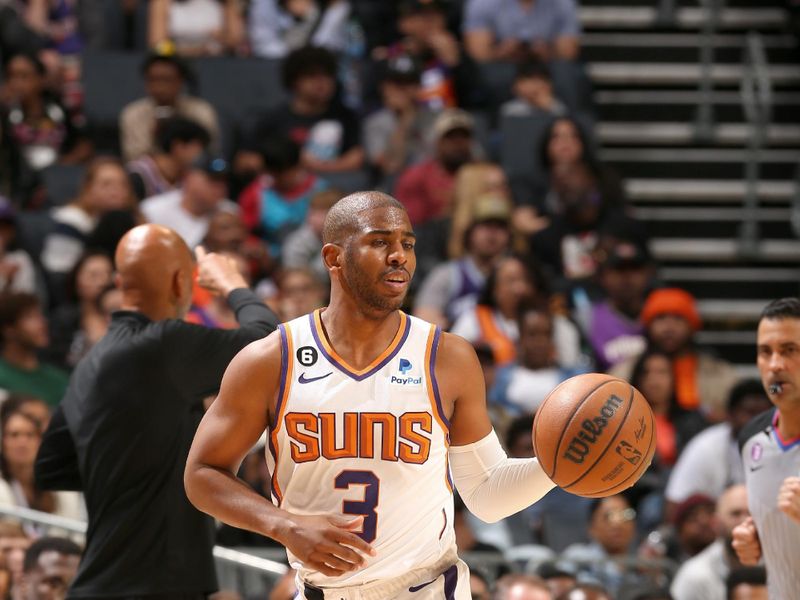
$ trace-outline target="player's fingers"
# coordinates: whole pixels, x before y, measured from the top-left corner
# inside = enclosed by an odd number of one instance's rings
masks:
[[[205,257],[207,253],[205,249],[202,245],[198,245],[195,249],[195,255],[198,262],[202,261],[204,257]]]
[[[363,522],[363,517],[358,516],[350,518],[339,516],[330,516],[328,518],[329,522],[337,527],[350,530],[355,530],[359,529]]]
[[[324,557],[324,563],[331,567],[340,571],[345,572],[354,570],[360,566],[360,564],[355,564],[347,561],[340,558],[334,554],[329,554]]]
[[[326,554],[327,555],[334,555],[343,560],[356,566],[360,566],[364,563],[364,559],[363,555],[357,552],[348,546],[344,545],[339,541],[332,539],[326,539],[325,541],[317,546],[317,550]]]
[[[331,552],[339,558],[355,566],[361,566],[366,562],[363,556],[348,546],[337,544]]]
[[[375,556],[375,552],[372,546],[359,537],[351,533],[341,530],[337,532],[336,541],[343,545],[351,547],[363,553],[371,556]]]
[[[326,555],[319,553],[313,553],[305,563],[306,566],[312,569],[320,572],[328,576],[337,576],[342,575],[345,571],[329,565],[326,561],[327,560]]]

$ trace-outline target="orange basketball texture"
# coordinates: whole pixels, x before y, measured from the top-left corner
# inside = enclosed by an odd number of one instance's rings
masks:
[[[605,374],[591,373],[570,378],[552,390],[536,412],[533,429],[533,446],[540,463],[550,479],[566,491],[586,497],[607,497],[634,485],[650,465],[655,449],[655,420],[648,403],[638,390],[624,381]]]

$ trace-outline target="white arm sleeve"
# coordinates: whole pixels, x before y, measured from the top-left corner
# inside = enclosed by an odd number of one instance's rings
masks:
[[[454,483],[467,508],[483,521],[494,522],[516,513],[534,503],[556,486],[546,475],[536,459],[518,459],[508,458],[494,431],[479,441],[463,446],[451,446],[449,450],[449,462]]]

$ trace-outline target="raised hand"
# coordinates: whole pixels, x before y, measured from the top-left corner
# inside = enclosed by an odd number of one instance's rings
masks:
[[[195,250],[197,261],[197,283],[211,292],[225,297],[235,289],[248,287],[247,283],[238,269],[236,261],[231,257],[215,253],[207,253],[203,246],[198,246]]]

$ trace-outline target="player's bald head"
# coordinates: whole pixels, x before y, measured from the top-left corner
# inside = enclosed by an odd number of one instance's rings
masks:
[[[398,200],[387,194],[376,191],[367,191],[363,192],[356,192],[341,199],[330,209],[326,217],[323,229],[323,244],[334,243],[341,243],[352,235],[360,230],[362,221],[371,210],[386,208],[395,208],[405,212],[405,208]]]

